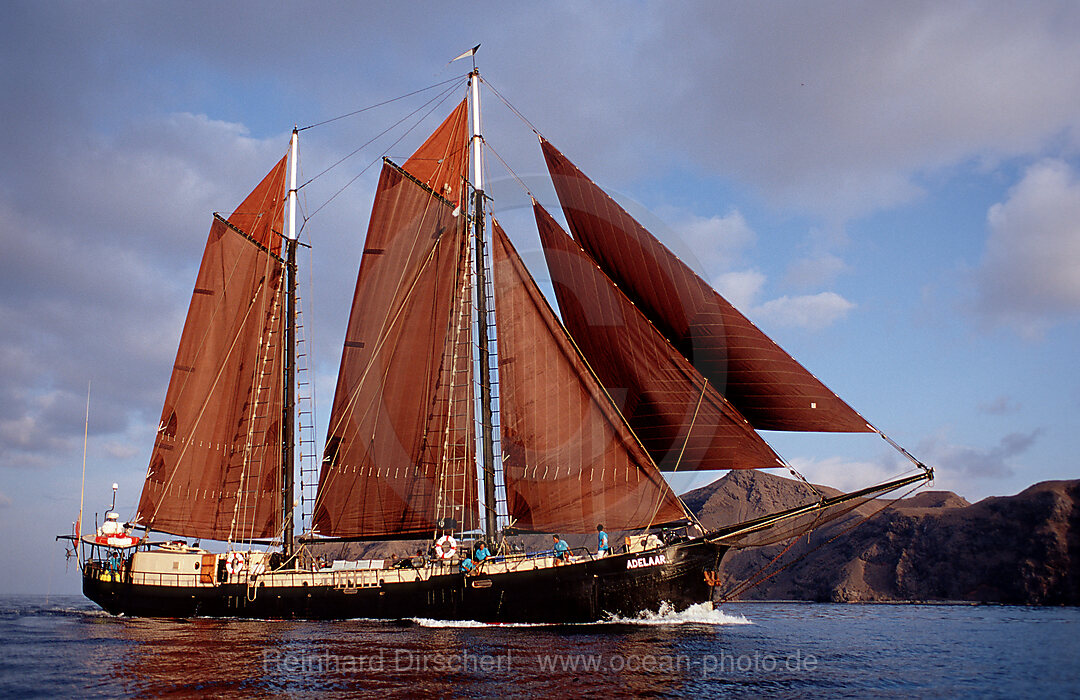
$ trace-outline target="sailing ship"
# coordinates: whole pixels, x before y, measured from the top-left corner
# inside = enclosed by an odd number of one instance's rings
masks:
[[[913,458],[915,474],[720,530],[706,531],[668,485],[663,472],[788,467],[760,435],[761,430],[879,432],[742,315],[541,135],[540,145],[570,233],[534,198],[534,215],[561,316],[552,309],[491,209],[485,190],[479,73],[473,64],[461,102],[403,165],[384,158],[365,240],[314,497],[305,508],[303,528],[294,525],[297,427],[297,129],[284,156],[230,216],[213,218],[172,373],[137,512],[129,525],[142,534],[81,534],[65,535],[81,549],[83,593],[110,613],[140,616],[271,618],[426,618],[529,622],[592,621],[608,615],[631,616],[666,605],[677,610],[711,600],[721,557],[753,535],[851,508],[853,503],[930,479],[933,471]],[[437,548],[401,569],[372,559],[325,562],[313,552],[327,543],[410,539]],[[593,533],[598,523],[625,535],[607,551],[523,551],[511,544],[519,533]],[[495,551],[464,573],[460,563],[480,538]],[[224,543],[217,553],[199,546],[204,540]]]

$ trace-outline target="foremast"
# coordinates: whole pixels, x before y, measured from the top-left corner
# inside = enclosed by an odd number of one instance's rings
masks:
[[[471,156],[473,183],[473,233],[475,249],[474,257],[476,282],[480,409],[481,466],[484,489],[484,529],[489,541],[497,538],[497,501],[495,487],[495,468],[491,379],[491,358],[489,333],[484,233],[484,179],[482,149],[483,140],[480,114],[479,71],[474,67],[469,76],[469,93],[471,105]]]

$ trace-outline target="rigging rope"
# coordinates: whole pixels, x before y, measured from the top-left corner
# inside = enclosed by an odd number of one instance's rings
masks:
[[[535,202],[536,198],[525,183],[493,147],[485,141],[484,144],[485,148],[495,155],[496,157],[503,166],[518,183],[529,197]]]
[[[507,100],[503,97],[495,87],[487,79],[481,78],[481,81],[486,84],[491,91],[520,119],[528,126],[531,131],[538,136],[542,137],[542,133]]]
[[[426,118],[432,113],[453,93],[456,86],[452,86],[408,114],[380,133],[301,185],[298,190],[302,189],[312,182],[353,156],[428,106],[434,104],[429,110],[386,149],[388,151],[399,143]],[[306,227],[306,223],[349,187],[375,164],[381,160],[382,155],[373,160],[321,205],[304,218],[301,227],[301,231]]]
[[[381,102],[335,117],[303,127],[297,129],[303,131],[321,126],[389,104],[453,82],[459,82],[467,78],[469,74],[462,74],[436,84]]]

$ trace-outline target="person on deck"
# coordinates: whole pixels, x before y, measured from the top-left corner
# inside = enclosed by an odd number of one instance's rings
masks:
[[[563,562],[569,562],[570,556],[569,545],[561,539],[559,535],[553,535],[553,547],[556,564]]]
[[[488,549],[483,541],[478,542],[476,550],[473,557],[477,564],[481,563],[491,556],[491,553]]]
[[[465,557],[461,562],[459,568],[460,572],[467,575],[473,571],[474,567],[473,560],[469,557]]]
[[[610,552],[609,541],[607,533],[606,533],[602,524],[597,524],[598,540],[598,544],[597,557],[602,557],[607,556]]]

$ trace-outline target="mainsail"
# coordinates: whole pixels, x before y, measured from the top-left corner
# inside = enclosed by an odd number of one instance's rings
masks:
[[[283,374],[282,333],[283,262],[277,255],[281,245],[276,227],[283,219],[286,161],[284,157],[227,220],[214,217],[175,361],[135,522],[150,529],[190,537],[224,540],[269,538],[281,535],[281,435]]]
[[[534,213],[563,322],[607,390],[612,394],[631,427],[661,470],[717,470],[782,466],[782,461],[746,421],[655,328],[539,203],[534,202]]]
[[[498,332],[501,441],[508,510],[512,525],[521,530],[586,532],[602,522],[610,529],[629,529],[684,519],[686,512],[574,346],[498,223],[493,221],[493,260]]]
[[[545,139],[541,146],[569,227],[578,243],[663,334],[756,429],[806,431],[874,432],[864,419],[726,301]]]
[[[455,204],[430,188],[431,182],[446,190],[464,171],[464,112],[460,105],[435,134],[448,142],[438,147],[431,138],[411,160],[424,180],[386,161],[378,184],[346,335],[313,517],[313,531],[319,535],[347,538],[429,537],[442,518],[452,518],[465,529],[475,527],[477,494],[473,436],[468,270],[469,256],[463,217],[456,216]],[[434,160],[424,153],[444,154]]]

